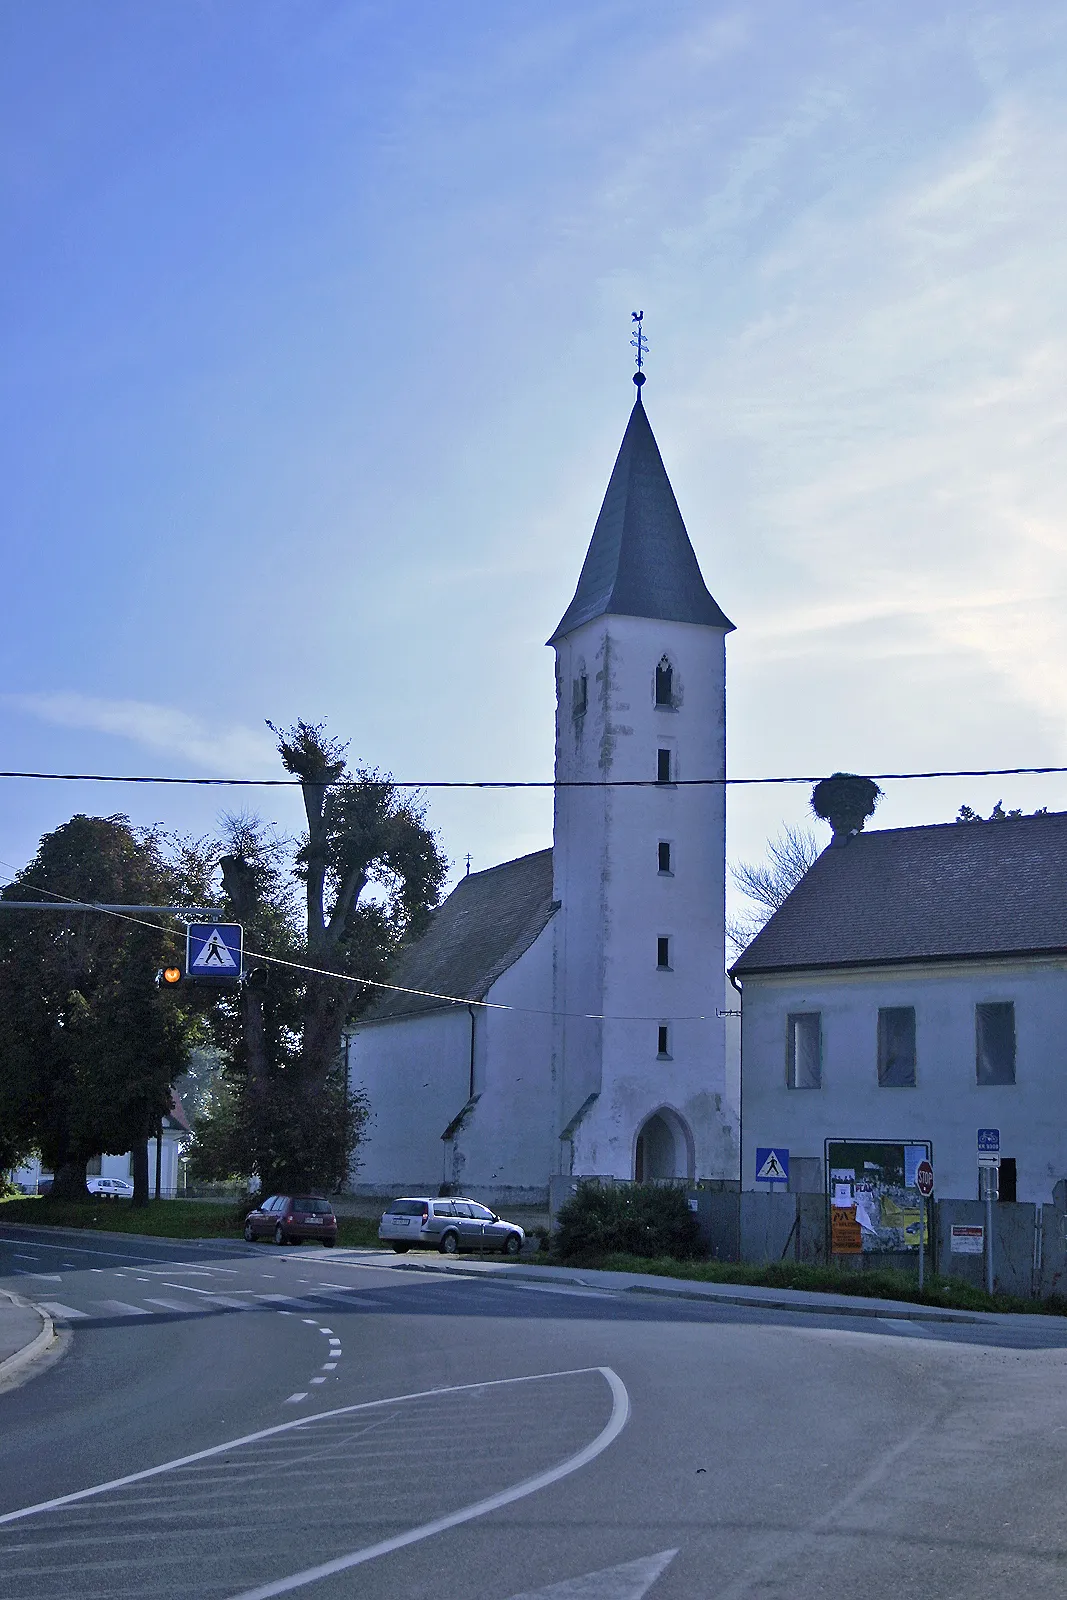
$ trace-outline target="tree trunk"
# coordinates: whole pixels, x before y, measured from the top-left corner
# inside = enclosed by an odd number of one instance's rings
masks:
[[[132,1170],[134,1191],[131,1203],[133,1207],[146,1207],[149,1202],[149,1172],[148,1139],[146,1137],[135,1142],[132,1153]]]
[[[56,1163],[53,1169],[54,1173],[52,1196],[67,1200],[84,1201],[89,1199],[86,1183],[86,1167],[87,1159],[72,1155]]]

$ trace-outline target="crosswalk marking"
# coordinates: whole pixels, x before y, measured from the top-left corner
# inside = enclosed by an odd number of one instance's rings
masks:
[[[112,1312],[117,1312],[124,1315],[146,1316],[151,1314],[140,1307],[118,1300],[102,1300],[94,1303],[101,1306]]]
[[[172,1311],[188,1313],[198,1310],[197,1306],[191,1302],[180,1302],[173,1300],[160,1298],[146,1297],[147,1303]]]
[[[40,1301],[41,1306],[52,1316],[67,1319],[86,1318],[89,1314],[56,1301]]]

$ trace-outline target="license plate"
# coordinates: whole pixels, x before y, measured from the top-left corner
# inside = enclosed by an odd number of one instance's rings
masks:
[[[321,1218],[312,1216],[305,1218],[305,1223],[308,1225],[321,1225],[322,1221]]]

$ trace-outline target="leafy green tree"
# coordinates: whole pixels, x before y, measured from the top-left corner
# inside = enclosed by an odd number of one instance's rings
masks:
[[[15,1141],[36,1147],[55,1174],[56,1194],[85,1195],[85,1164],[94,1154],[142,1148],[170,1106],[171,1085],[184,1068],[195,1023],[156,988],[156,972],[177,947],[175,933],[93,912],[38,913],[11,911],[0,914],[0,1098],[14,1109]],[[159,835],[134,830],[125,816],[96,818],[80,815],[42,838],[36,857],[3,891],[4,899],[59,899],[162,905],[174,902],[182,886]]]
[[[322,726],[301,721],[285,732],[273,727],[284,769],[300,780],[308,832],[297,842],[280,840],[254,818],[230,819],[220,864],[227,906],[246,931],[248,979],[236,996],[218,1005],[214,1025],[231,1061],[225,1092],[198,1124],[194,1171],[205,1178],[255,1173],[266,1190],[342,1185],[369,1109],[348,1087],[342,1039],[346,1025],[368,1007],[375,992],[369,980],[383,981],[402,943],[420,934],[439,896],[447,866],[420,805],[405,798],[392,781],[368,769],[349,770],[344,745],[327,736]]]
[[[1002,801],[998,799],[988,818],[984,818],[966,803],[961,804],[955,821],[961,823],[970,823],[987,821],[994,822],[1018,818],[1027,815],[1019,808],[1013,808],[1006,811],[1003,807]],[[1036,816],[1047,814],[1047,806],[1028,814]]]

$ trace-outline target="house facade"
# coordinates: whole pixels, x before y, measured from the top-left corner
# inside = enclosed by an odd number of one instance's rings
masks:
[[[939,1197],[977,1198],[977,1129],[1000,1128],[1002,1199],[1049,1203],[1067,1169],[1067,813],[1028,817],[864,833],[830,845],[731,970],[742,994],[742,1186],[754,1187],[756,1146],[789,1149],[791,1188],[823,1189],[826,1141],[931,1143]]]
[[[732,626],[705,585],[642,403],[639,389],[572,601],[549,642],[556,655],[555,798],[552,848],[465,878],[436,913],[426,936],[407,952],[389,991],[353,1031],[349,1043],[350,1082],[367,1093],[372,1115],[352,1185],[360,1192],[387,1193],[442,1183],[502,1202],[543,1201],[554,1174],[705,1179],[737,1176],[737,1086],[727,1068],[723,997],[725,861],[725,639]]]

